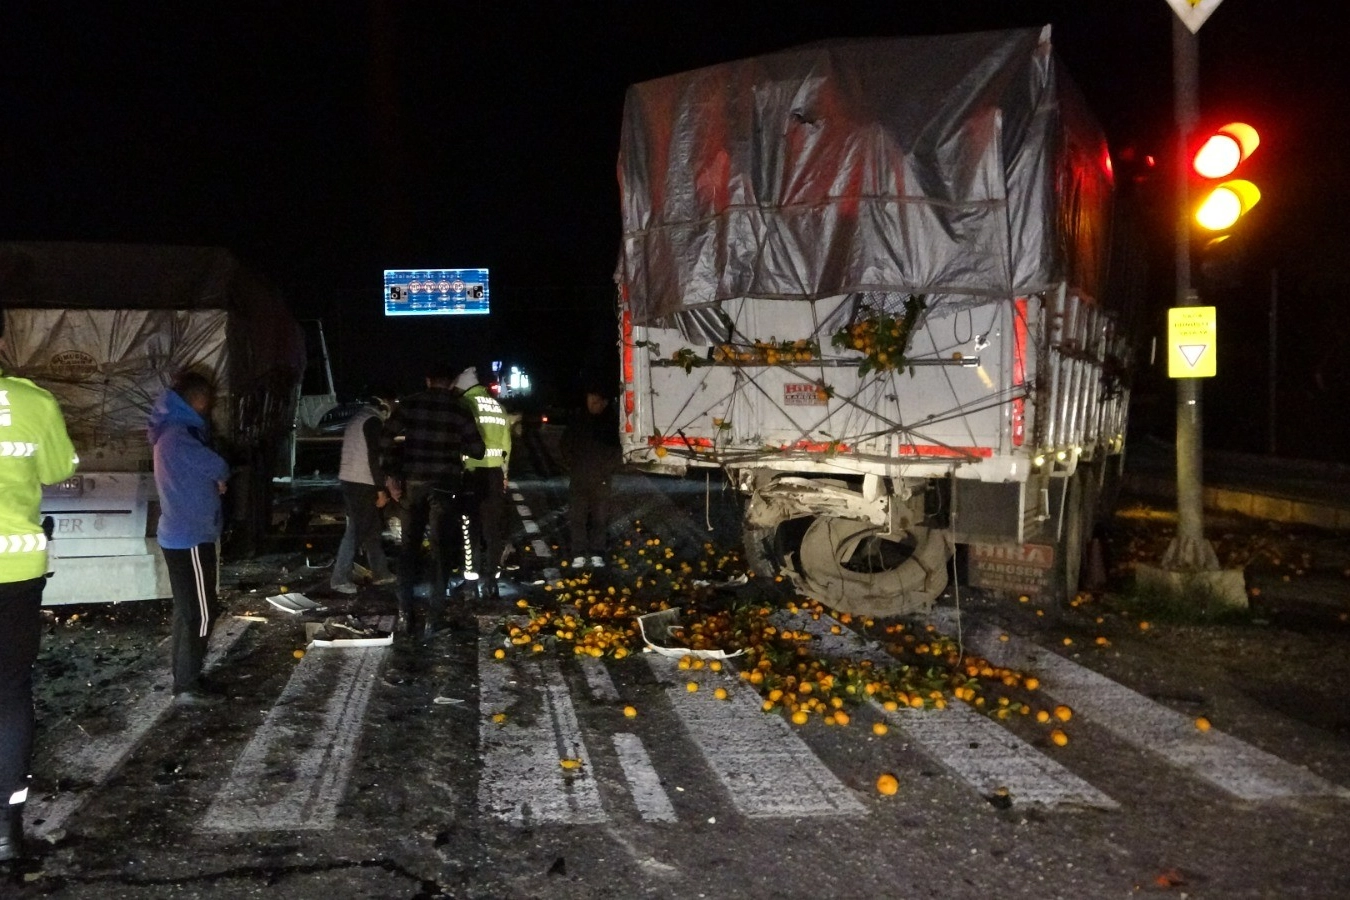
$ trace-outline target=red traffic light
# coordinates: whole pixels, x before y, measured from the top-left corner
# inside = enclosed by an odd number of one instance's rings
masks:
[[[1192,169],[1203,178],[1215,179],[1229,176],[1260,145],[1259,135],[1253,127],[1244,123],[1231,123],[1218,129],[1207,138],[1194,155],[1192,162]]]

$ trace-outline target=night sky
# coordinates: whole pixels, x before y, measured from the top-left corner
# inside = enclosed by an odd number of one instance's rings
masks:
[[[523,363],[547,386],[569,386],[588,356],[607,356],[613,343],[611,278],[620,241],[615,165],[624,92],[630,83],[827,38],[937,33],[1053,23],[1056,50],[1104,125],[1116,154],[1129,145],[1165,159],[1171,152],[1171,12],[1163,0],[799,2],[509,2],[23,3],[0,6],[0,239],[119,241],[227,246],[281,287],[297,316],[323,319],[343,395],[375,382],[410,385],[433,354],[458,365],[498,358]],[[1265,196],[1247,222],[1242,259],[1211,288],[1220,317],[1220,375],[1206,391],[1214,415],[1230,423],[1250,414],[1253,434],[1264,435],[1265,323],[1274,272],[1280,304],[1281,391],[1295,417],[1344,392],[1345,307],[1350,299],[1350,227],[1346,221],[1350,33],[1331,4],[1226,0],[1200,31],[1202,111],[1208,120],[1247,119],[1262,131],[1263,145],[1251,163]],[[380,313],[383,268],[490,266],[495,310],[489,320],[386,321]],[[1169,247],[1165,183],[1136,185],[1160,249]],[[1171,260],[1158,258],[1165,308]],[[1142,380],[1140,416],[1150,419],[1147,375]],[[1215,435],[1244,450],[1242,429]]]

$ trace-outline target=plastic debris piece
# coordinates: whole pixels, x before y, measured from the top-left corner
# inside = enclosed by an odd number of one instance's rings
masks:
[[[325,611],[325,607],[300,593],[292,593],[288,592],[267,597],[267,602],[280,611],[293,615],[299,615],[307,613],[315,613]]]
[[[667,641],[683,630],[683,626],[679,624],[679,607],[637,616],[640,631],[647,649],[667,657],[678,659],[687,656],[702,659],[713,659],[722,660],[734,658],[743,654],[745,650],[738,650],[731,654],[721,650],[699,650],[678,646],[668,646],[653,641]]]

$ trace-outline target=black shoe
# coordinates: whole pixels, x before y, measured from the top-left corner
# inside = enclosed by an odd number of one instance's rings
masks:
[[[224,699],[222,696],[205,693],[199,690],[189,690],[175,693],[173,700],[174,706],[192,708],[203,708],[217,705]]]
[[[22,825],[24,804],[10,804],[0,812],[0,863],[17,860],[23,858],[23,829]]]

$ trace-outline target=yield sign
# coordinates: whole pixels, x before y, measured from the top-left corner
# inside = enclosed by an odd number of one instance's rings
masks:
[[[1195,34],[1223,0],[1165,0],[1191,32]]]
[[[1213,377],[1216,373],[1216,307],[1185,306],[1169,309],[1168,320],[1168,373],[1171,378]]]

